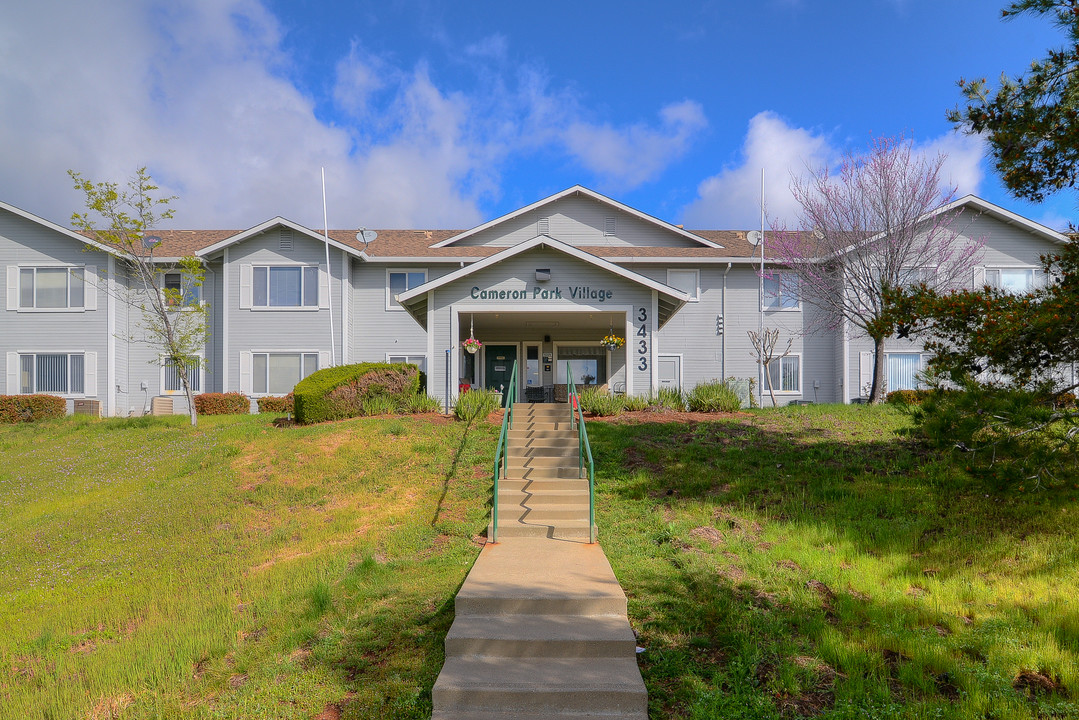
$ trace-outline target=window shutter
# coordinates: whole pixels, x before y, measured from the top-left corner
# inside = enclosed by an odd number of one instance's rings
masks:
[[[319,351],[319,369],[321,370],[327,368],[331,366],[331,353],[328,351]]]
[[[240,292],[239,307],[242,309],[250,309],[252,305],[253,265],[247,264],[240,264]]]
[[[252,353],[249,351],[241,351],[239,354],[239,368],[240,392],[246,395],[251,395],[253,391],[252,372],[252,364],[253,366]],[[229,391],[226,387],[225,392]]]
[[[984,286],[986,282],[985,277],[985,267],[975,267],[973,271],[973,290],[977,290]]]
[[[84,395],[90,397],[96,397],[98,393],[97,390],[97,352],[86,352],[84,355]]]
[[[12,395],[16,395],[20,393],[20,365],[18,353],[12,352],[7,352],[6,357],[7,394]]]
[[[86,265],[84,272],[84,309],[88,311],[97,310],[97,302],[98,280],[97,267],[92,265]]]
[[[860,352],[860,378],[858,390],[860,396],[866,396],[865,390],[871,385],[872,381],[874,365],[874,354],[871,352]]]
[[[14,311],[18,309],[19,295],[19,270],[18,266],[10,265],[7,268],[7,311]]]
[[[320,309],[330,309],[330,303],[329,277],[326,264],[319,264],[319,288],[318,305]]]

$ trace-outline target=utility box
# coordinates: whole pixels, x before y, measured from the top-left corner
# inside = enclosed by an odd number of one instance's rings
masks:
[[[160,415],[170,415],[174,414],[173,405],[173,398],[169,397],[159,397],[161,396],[152,398],[151,405],[151,415],[157,416]]]
[[[73,411],[75,415],[88,415],[94,417],[101,417],[101,405],[100,400],[84,399],[75,399]]]

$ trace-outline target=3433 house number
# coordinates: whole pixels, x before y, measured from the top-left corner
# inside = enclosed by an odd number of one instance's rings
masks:
[[[648,369],[648,353],[649,351],[647,326],[648,312],[646,308],[642,307],[638,309],[638,311],[636,319],[638,323],[636,334],[638,337],[637,345],[638,361],[637,370],[644,371]]]

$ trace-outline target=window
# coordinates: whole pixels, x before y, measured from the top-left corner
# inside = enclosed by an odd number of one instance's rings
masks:
[[[796,355],[790,355],[774,361],[769,364],[769,374],[773,389],[779,392],[788,392],[797,393],[801,392],[800,375],[800,357]]]
[[[426,270],[388,270],[388,290],[387,309],[400,309],[400,304],[396,301],[397,296],[426,282]]]
[[[924,283],[931,288],[936,282],[937,276],[937,269],[930,267],[923,267],[919,268],[903,268],[900,275],[899,284],[900,288],[912,288]]]
[[[773,272],[770,276],[764,278],[764,310],[781,310],[798,309],[800,305],[799,286],[799,277],[795,274],[789,273]]]
[[[887,377],[887,391],[902,390],[914,390],[923,386],[918,377],[923,367],[923,356],[919,353],[886,353]]]
[[[19,354],[20,393],[26,394],[43,393],[81,395],[84,391],[84,354]]]
[[[690,296],[690,302],[696,302],[699,300],[699,270],[693,269],[686,270],[682,269],[675,270],[670,268],[667,272],[667,285],[671,286],[684,292]]]
[[[33,268],[21,267],[19,271],[19,309],[83,309],[85,304],[85,268],[51,267],[39,267]]]
[[[253,270],[252,291],[252,306],[257,307],[319,307],[319,266],[254,266]]]
[[[163,284],[165,290],[171,291],[166,299],[169,305],[187,307],[197,306],[200,301],[200,287],[193,278],[183,273],[176,272],[165,274]]]
[[[416,365],[421,372],[426,372],[426,354],[421,354],[419,355],[387,355],[387,362],[392,363],[407,363]]]
[[[183,387],[176,363],[172,361],[166,361],[163,367],[164,378],[162,385],[164,393],[176,393],[183,392]],[[192,392],[196,393],[201,392],[201,358],[194,356],[187,358],[184,362]]]
[[[1046,285],[1046,277],[1044,272],[1036,268],[986,268],[985,273],[985,284],[1011,294],[1022,294]]]
[[[283,395],[289,393],[299,381],[318,370],[319,361],[317,353],[252,353],[252,389],[254,394],[262,394]]]

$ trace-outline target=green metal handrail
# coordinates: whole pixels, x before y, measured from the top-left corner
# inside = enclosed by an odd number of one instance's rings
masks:
[[[511,373],[509,387],[506,391],[505,410],[494,463],[494,475],[492,509],[492,519],[491,544],[497,543],[499,519],[498,515],[499,497],[499,480],[506,475],[508,459],[508,429],[512,427],[514,408],[517,396],[517,364],[515,360]]]
[[[590,544],[596,543],[595,534],[594,474],[594,462],[579,397],[568,361],[566,370],[571,429],[577,428],[578,432],[579,448],[579,477],[583,476],[585,461],[587,459],[589,487],[589,532]]]

